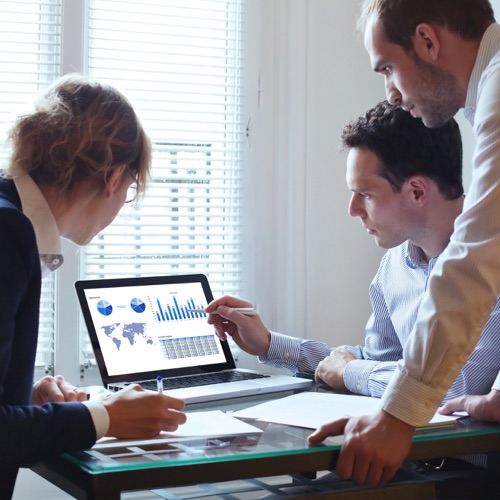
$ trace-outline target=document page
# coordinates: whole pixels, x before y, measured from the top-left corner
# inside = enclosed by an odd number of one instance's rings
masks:
[[[381,399],[356,395],[332,393],[303,392],[291,396],[263,403],[249,408],[234,412],[232,415],[236,417],[254,419],[300,427],[315,429],[334,420],[348,416],[357,416],[375,413],[380,409]],[[447,416],[436,414],[428,425],[434,425],[453,424],[459,416]]]
[[[213,411],[193,412],[187,412],[187,422],[183,425],[179,426],[177,430],[172,432],[162,432],[157,436],[148,440],[121,440],[114,438],[102,438],[94,445],[93,449],[98,449],[102,447],[111,446],[133,444],[140,442],[149,442],[170,440],[174,440],[180,438],[221,436],[234,435],[245,435],[249,434],[262,433],[262,430],[221,411],[217,410]]]

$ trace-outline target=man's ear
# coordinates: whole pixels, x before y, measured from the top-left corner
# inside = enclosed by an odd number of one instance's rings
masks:
[[[106,196],[109,197],[113,195],[116,190],[120,188],[125,168],[125,166],[121,166],[112,171],[110,176],[106,188]]]
[[[419,204],[422,204],[426,202],[429,190],[428,179],[422,176],[413,176],[406,181],[405,185],[405,189],[407,190],[413,201]]]
[[[438,59],[441,46],[439,35],[436,30],[432,25],[425,23],[421,23],[415,28],[414,43],[414,50],[418,57],[423,60],[429,62],[434,62]]]

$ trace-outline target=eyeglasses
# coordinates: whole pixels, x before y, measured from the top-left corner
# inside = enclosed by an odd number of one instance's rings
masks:
[[[136,201],[137,197],[138,186],[136,178],[136,176],[130,172],[127,167],[126,173],[133,179],[133,183],[128,187],[127,193],[125,201],[126,204]]]
[[[133,184],[129,186],[126,197],[125,202],[127,204],[136,201],[137,197],[137,184],[135,181]]]

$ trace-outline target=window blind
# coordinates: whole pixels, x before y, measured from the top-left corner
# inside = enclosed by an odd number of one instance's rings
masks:
[[[240,289],[241,275],[241,158],[242,136],[241,115],[243,60],[242,42],[243,0],[162,0],[136,1],[91,0],[89,14],[88,70],[91,76],[115,85],[131,100],[153,144],[153,160],[152,179],[145,197],[137,207],[125,205],[113,224],[96,237],[82,252],[82,278],[91,279],[118,276],[134,276],[201,272],[207,274],[215,295],[226,293],[237,294]],[[84,340],[83,352],[86,358],[93,356],[89,344]]]
[[[0,5],[0,118],[3,139],[13,120],[31,106],[34,96],[49,83],[59,76],[61,51],[61,0],[25,0],[7,1],[1,0]],[[49,371],[53,365],[54,349],[54,309],[55,281],[52,275],[42,281],[42,289],[39,338],[36,365]],[[3,168],[7,160],[9,151],[4,146],[1,158]]]

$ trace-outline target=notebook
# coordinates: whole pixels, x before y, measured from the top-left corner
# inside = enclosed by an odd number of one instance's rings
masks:
[[[228,342],[221,342],[215,334],[213,326],[207,323],[207,313],[189,310],[204,308],[213,298],[207,278],[204,274],[106,279],[76,281],[75,287],[103,383],[110,391],[116,391],[136,382],[148,389],[157,390],[157,376],[163,377],[163,389],[169,395],[180,398],[189,404],[276,392],[306,389],[312,384],[312,380],[288,375],[274,374],[270,375],[236,367]]]

